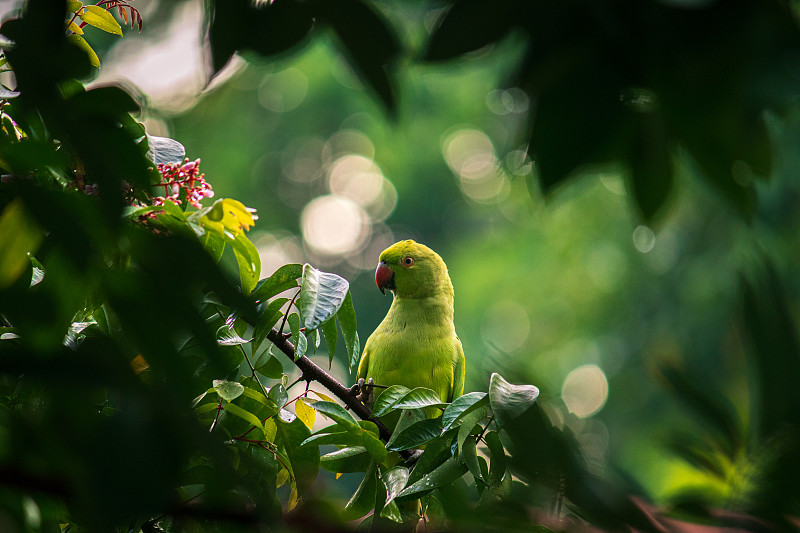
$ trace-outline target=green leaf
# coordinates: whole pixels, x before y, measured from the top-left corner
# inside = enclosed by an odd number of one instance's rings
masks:
[[[356,491],[346,505],[342,513],[342,519],[346,521],[358,519],[364,516],[375,507],[376,492],[377,486],[377,464],[373,459],[370,464]]]
[[[364,446],[351,446],[323,455],[320,459],[320,466],[328,471],[336,473],[345,473],[365,471],[372,461],[372,458]]]
[[[222,2],[214,2],[215,7],[209,30],[209,38],[213,70],[215,74],[225,66],[236,51],[252,51],[264,56],[282,53],[299,44],[311,30],[314,24],[305,2],[294,0],[255,3],[249,0],[226,0]]]
[[[489,400],[498,428],[502,427],[506,422],[522,414],[533,405],[539,394],[538,388],[532,385],[515,385],[508,382],[498,373],[493,373],[490,378],[489,393]]]
[[[418,481],[402,490],[398,497],[409,500],[411,496],[419,497],[421,493],[428,492],[434,489],[448,485],[463,475],[468,470],[466,465],[460,464],[455,457],[451,457],[432,471],[424,475]]]
[[[360,344],[356,327],[356,316],[352,301],[351,293],[348,291],[344,301],[336,317],[345,342],[347,360],[349,371],[352,373],[353,368],[357,365],[360,357]]]
[[[93,5],[87,5],[83,13],[80,13],[79,16],[83,21],[92,26],[112,34],[122,36],[122,30],[120,25],[112,15],[102,7]]]
[[[213,388],[221,398],[229,402],[235,399],[244,393],[245,387],[240,383],[234,381],[220,380],[213,380]]]
[[[386,518],[394,522],[399,523],[403,521],[401,512],[397,503],[392,501],[384,505],[380,512],[380,517]]]
[[[647,223],[651,223],[662,209],[673,187],[673,168],[668,136],[665,125],[660,113],[656,111],[637,113],[634,118],[638,132],[632,137],[631,150],[629,158],[631,177],[630,183],[633,195],[643,219]]]
[[[458,451],[460,452],[463,445],[470,435],[479,434],[484,428],[477,423],[487,417],[486,408],[482,408],[465,415],[460,426],[458,426],[457,441]]]
[[[276,405],[278,409],[282,409],[286,404],[288,400],[288,394],[282,384],[278,383],[272,387],[269,391],[269,399]]]
[[[409,482],[414,483],[452,456],[451,447],[456,431],[454,428],[446,432],[439,437],[430,441],[426,446],[424,452],[416,462],[409,478]]]
[[[379,405],[377,398],[373,408],[373,415],[377,417],[383,416],[394,410],[401,409],[415,409],[427,407],[443,407],[449,404],[442,402],[438,395],[433,390],[422,387],[419,387],[406,392],[395,399],[399,390],[398,386],[392,386],[384,391],[378,398],[384,398]]]
[[[255,427],[260,429],[263,434],[264,432],[263,426],[260,419],[250,412],[229,401],[224,407],[225,411],[242,419],[253,425]]]
[[[291,422],[287,422],[279,417],[277,421],[277,436],[282,444],[291,463],[297,486],[298,492],[302,495],[310,488],[317,476],[319,470],[320,460],[317,446],[303,446],[302,444],[310,434],[310,430],[300,419],[295,417]]]
[[[507,470],[507,463],[504,449],[500,440],[499,434],[495,431],[491,431],[486,434],[485,439],[487,443],[491,457],[491,463],[488,475],[488,486],[481,494],[479,502],[479,506],[489,503],[499,501],[505,498],[510,494],[512,483],[512,479]]]
[[[244,339],[237,334],[235,330],[231,329],[226,325],[222,325],[217,331],[216,336],[218,344],[222,346],[234,346],[248,343],[250,340]]]
[[[340,431],[328,433],[324,433],[312,435],[303,442],[303,445],[313,445],[317,446],[328,445],[334,445],[338,447],[351,447],[360,446],[364,447],[364,440],[361,434],[351,430],[349,431]]]
[[[321,328],[326,344],[329,356],[329,369],[332,363],[335,353],[338,335],[337,331],[336,320],[334,319],[329,319],[328,321],[322,324]]]
[[[264,363],[255,368],[256,371],[265,376],[272,379],[280,379],[283,374],[283,366],[279,359],[270,355]]]
[[[393,451],[400,451],[412,448],[417,448],[442,434],[441,418],[435,418],[433,419],[426,419],[412,425],[400,433],[394,440],[389,449]]]
[[[424,60],[431,61],[449,60],[461,55],[476,51],[500,40],[510,31],[519,20],[518,11],[520,7],[517,0],[497,0],[490,2],[479,0],[468,0],[453,3],[441,19],[429,40]]]
[[[314,409],[350,430],[359,430],[361,429],[358,423],[349,412],[337,403],[324,401],[317,401],[312,406]]]
[[[484,438],[488,446],[491,457],[491,462],[489,474],[489,485],[499,485],[506,472],[506,458],[505,451],[497,431],[488,431]]]
[[[288,264],[279,268],[269,277],[261,281],[250,296],[258,303],[262,303],[267,301],[274,296],[284,291],[293,288],[300,287],[296,280],[302,276],[302,265],[296,264]]]
[[[455,423],[469,413],[485,405],[490,401],[487,393],[479,392],[471,392],[455,399],[444,411],[442,418],[442,422],[444,430],[448,429]]]
[[[388,453],[384,443],[376,436],[369,431],[364,429],[361,429],[359,434],[361,439],[361,444],[366,448],[369,453],[376,461],[381,462],[385,459]]]
[[[400,413],[400,416],[389,440],[386,445],[388,449],[392,449],[392,446],[400,434],[415,423],[425,420],[427,417],[424,409],[420,409],[416,410],[405,410]]]
[[[303,267],[300,297],[297,302],[298,309],[302,318],[306,330],[314,330],[334,316],[340,309],[349,291],[349,283],[343,278],[335,274],[319,271],[307,263]]]
[[[487,485],[487,481],[483,476],[478,460],[477,451],[477,444],[476,439],[467,439],[463,444],[462,448],[459,454],[459,461],[465,464],[476,481],[476,485],[479,482]]]
[[[271,330],[283,315],[281,308],[290,300],[286,298],[277,298],[268,304],[264,309],[259,311],[259,315],[254,328],[254,334],[252,347],[254,351],[258,349]]]
[[[319,23],[326,23],[330,25],[343,46],[343,51],[349,63],[359,74],[360,79],[372,88],[390,113],[395,110],[395,98],[391,79],[386,70],[399,54],[400,46],[394,31],[381,14],[368,4],[359,0],[339,0],[334,3],[323,1],[313,3],[314,13]]]
[[[224,236],[217,232],[213,231],[204,230],[203,234],[199,239],[203,246],[215,262],[219,262],[225,249],[225,240]]]
[[[260,256],[256,247],[247,237],[244,231],[237,234],[234,240],[230,242],[238,264],[242,291],[246,295],[251,293],[257,284],[261,266]]]
[[[402,522],[402,518],[396,504],[391,508],[389,508],[390,504],[394,503],[394,500],[406,486],[409,476],[409,470],[403,466],[399,466],[394,468],[382,476],[382,481],[386,490],[386,498],[384,509],[380,515],[396,522]]]
[[[300,316],[296,313],[289,314],[288,321],[292,335],[291,340],[295,347],[295,352],[294,356],[295,360],[306,354],[307,348],[307,340],[303,332],[300,331],[301,327]]]
[[[373,404],[372,412],[373,416],[378,417],[382,416],[390,411],[393,405],[411,390],[406,387],[401,385],[392,385],[380,393]]]
[[[14,283],[26,270],[31,263],[29,255],[36,251],[43,237],[42,231],[38,228],[34,221],[27,213],[21,199],[17,198],[6,206],[0,214],[0,276],[0,289],[4,289]]]

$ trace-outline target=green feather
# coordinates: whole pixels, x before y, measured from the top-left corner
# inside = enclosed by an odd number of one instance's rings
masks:
[[[396,243],[381,253],[380,258],[394,273],[393,302],[385,318],[366,342],[358,370],[358,378],[372,378],[375,384],[383,386],[403,385],[409,388],[426,387],[435,391],[445,403],[463,394],[465,363],[462,345],[454,330],[453,287],[445,264],[441,257],[428,247],[410,240]],[[439,415],[440,409],[428,409],[428,418]]]

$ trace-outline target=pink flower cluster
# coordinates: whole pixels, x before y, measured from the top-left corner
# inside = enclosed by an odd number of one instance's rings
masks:
[[[165,193],[163,197],[154,197],[153,205],[162,205],[168,199],[178,206],[182,200],[181,193],[183,190],[187,202],[196,208],[200,208],[202,199],[213,197],[214,193],[210,185],[205,181],[204,174],[199,173],[200,158],[190,162],[188,158],[181,164],[172,163],[158,164],[158,169],[162,176],[162,180],[158,187],[163,187]]]

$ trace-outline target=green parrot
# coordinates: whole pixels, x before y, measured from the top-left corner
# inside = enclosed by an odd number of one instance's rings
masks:
[[[424,387],[434,390],[444,402],[449,402],[463,394],[465,374],[465,359],[460,339],[456,335],[454,324],[454,291],[445,263],[438,254],[426,246],[411,240],[404,240],[394,244],[381,253],[375,275],[376,284],[382,293],[387,288],[393,293],[393,300],[386,317],[367,340],[358,368],[357,378],[367,380],[372,379],[377,386],[402,385],[409,388]],[[426,414],[430,419],[442,412],[438,409],[428,409]],[[396,418],[385,421],[393,427]]]

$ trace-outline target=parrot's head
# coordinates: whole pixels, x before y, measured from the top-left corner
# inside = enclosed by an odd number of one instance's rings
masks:
[[[424,298],[443,293],[452,295],[453,290],[445,263],[438,254],[426,246],[411,240],[404,240],[394,244],[381,253],[375,275],[375,280],[378,287],[383,293],[385,289],[390,289],[398,298]]]

